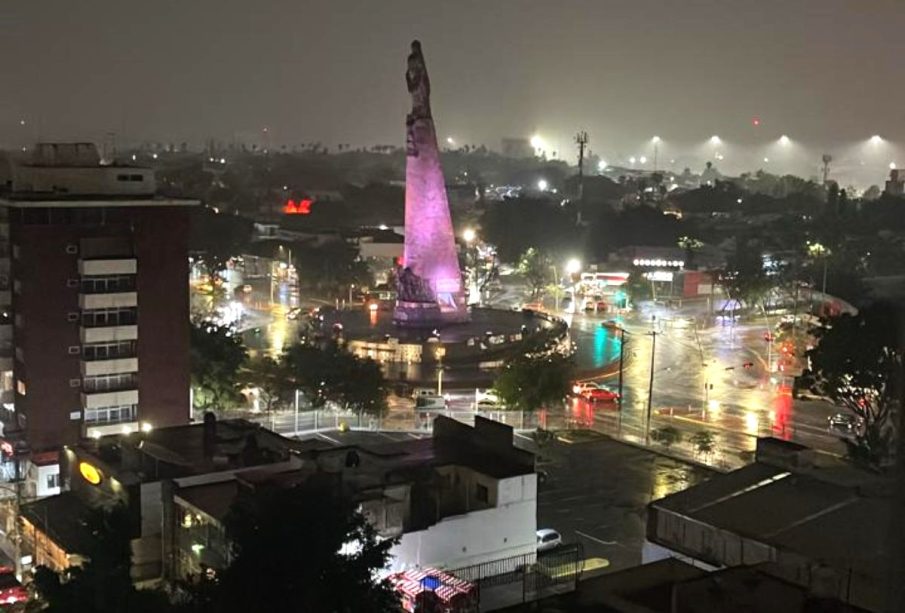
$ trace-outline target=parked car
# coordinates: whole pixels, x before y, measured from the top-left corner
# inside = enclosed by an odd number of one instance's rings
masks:
[[[504,407],[500,400],[496,398],[489,398],[484,398],[477,401],[476,406],[478,411],[495,411],[504,409]]]
[[[424,411],[437,410],[446,410],[448,405],[447,401],[443,396],[433,395],[421,395],[416,397],[416,404],[415,406],[416,410]]]
[[[556,530],[550,529],[541,529],[536,531],[536,543],[537,551],[540,552],[548,551],[556,548],[562,545],[562,537]]]

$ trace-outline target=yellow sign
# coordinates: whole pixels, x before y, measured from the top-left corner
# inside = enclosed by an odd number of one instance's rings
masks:
[[[86,462],[83,461],[79,463],[79,471],[82,477],[89,483],[93,485],[98,485],[102,479],[102,474],[96,467]]]

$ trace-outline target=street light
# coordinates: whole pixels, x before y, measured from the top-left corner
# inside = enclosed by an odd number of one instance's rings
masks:
[[[788,146],[791,142],[788,136],[786,135],[782,135],[779,139],[779,144],[782,146]]]
[[[447,137],[446,140],[447,144],[451,146],[455,146],[455,140],[451,137]]]
[[[476,236],[476,231],[472,228],[465,228],[462,235],[466,243],[471,243],[475,240]]]
[[[547,191],[547,190],[549,186],[548,182],[544,179],[540,179],[537,184],[539,191]]]
[[[710,141],[711,144],[716,146],[721,144],[721,140],[719,136],[715,135],[711,136]]]
[[[543,148],[544,142],[542,138],[536,134],[531,136],[530,141],[531,146],[536,150]]]
[[[601,159],[598,163],[598,172],[602,172],[606,170],[608,166],[607,162]]]
[[[577,274],[581,269],[581,262],[576,258],[571,258],[566,264],[566,272],[571,275]]]
[[[882,136],[874,134],[876,135],[871,136],[870,139],[870,143],[874,145],[878,145],[883,142]]]

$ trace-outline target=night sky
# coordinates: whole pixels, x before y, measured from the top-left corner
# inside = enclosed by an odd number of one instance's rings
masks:
[[[592,149],[611,156],[634,154],[655,133],[678,148],[702,144],[712,133],[739,145],[766,143],[784,133],[811,147],[862,141],[875,132],[895,141],[905,141],[905,11],[902,0],[549,0],[332,0],[328,1],[276,0],[91,1],[7,0],[0,7],[0,145],[7,146],[42,139],[100,139],[110,131],[125,143],[145,139],[199,144],[209,137],[260,141],[266,125],[271,145],[304,143],[401,144],[408,99],[403,76],[408,42],[421,38],[433,85],[433,107],[441,137],[498,148],[500,136],[542,134],[562,156],[574,157],[569,139],[580,127],[591,133]]]

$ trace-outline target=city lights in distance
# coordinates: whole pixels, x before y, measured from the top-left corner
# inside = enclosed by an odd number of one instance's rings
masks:
[[[455,146],[455,140],[451,137],[447,137],[446,140],[447,144],[448,144],[451,146]]]
[[[538,189],[541,191],[547,191],[547,190],[549,186],[548,182],[544,179],[540,179],[537,184]]]
[[[633,165],[637,162],[636,158],[633,156],[629,158],[629,163]]]
[[[788,146],[791,142],[788,136],[786,135],[782,135],[779,139],[779,144],[783,146]]]
[[[875,135],[871,136],[870,139],[870,143],[874,145],[877,145],[883,142],[883,140],[881,136],[875,134]]]
[[[759,127],[761,122],[759,118],[758,117],[754,117],[753,119],[752,117],[752,125],[755,127]]]
[[[768,157],[764,157],[763,160],[764,163],[769,163],[769,159]]]
[[[719,136],[715,135],[712,135],[710,139],[710,143],[714,145],[718,145],[722,142]]]
[[[641,164],[645,164],[647,162],[647,158],[645,156],[641,156],[639,160]]]
[[[476,237],[476,231],[472,228],[466,228],[463,232],[463,238],[468,244],[474,241]]]
[[[597,168],[598,166],[598,171],[602,172],[606,170],[608,166],[607,162],[601,159],[598,163]]]
[[[897,168],[897,164],[894,162],[890,162],[889,164],[889,168],[892,170]]]
[[[656,145],[660,143],[661,142],[661,138],[658,136],[653,136],[651,140],[652,143]]]
[[[530,141],[531,146],[535,149],[539,149],[543,147],[544,143],[543,139],[537,134],[531,136]]]

